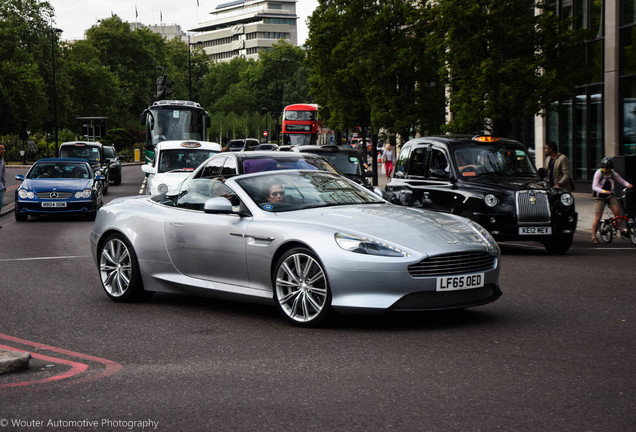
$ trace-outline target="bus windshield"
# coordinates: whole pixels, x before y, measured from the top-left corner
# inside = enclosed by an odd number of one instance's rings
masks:
[[[150,131],[153,145],[165,140],[203,140],[203,129],[202,112],[185,109],[172,108],[170,109],[151,109],[154,119],[154,127]]]

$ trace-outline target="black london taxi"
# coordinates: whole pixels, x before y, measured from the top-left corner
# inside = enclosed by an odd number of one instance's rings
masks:
[[[527,153],[524,145],[517,141],[490,136],[449,135],[413,139],[404,144],[398,158],[393,179],[386,185],[385,198],[392,203],[457,214],[475,221],[487,229],[497,241],[536,241],[542,243],[549,253],[558,254],[566,253],[571,245],[578,218],[573,196],[565,190],[551,187],[537,171]]]

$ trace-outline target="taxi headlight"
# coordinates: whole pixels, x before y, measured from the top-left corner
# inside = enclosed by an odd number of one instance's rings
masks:
[[[477,234],[488,246],[490,252],[498,256],[500,255],[500,250],[498,244],[489,232],[479,224],[473,221],[469,221],[470,226]]]
[[[574,203],[574,197],[569,193],[563,193],[560,197],[561,204],[567,207],[572,206]]]
[[[157,189],[159,194],[167,193],[169,188],[168,187],[166,184],[160,183]]]
[[[488,207],[492,208],[498,205],[498,198],[493,194],[488,194],[484,196],[484,202]]]
[[[86,190],[76,192],[75,194],[75,198],[80,199],[86,199],[91,197],[91,193],[92,193],[91,189],[84,189]]]
[[[349,234],[340,233],[336,233],[334,237],[339,247],[350,252],[373,255],[393,257],[403,257],[410,255],[406,252],[402,251],[389,245],[377,242],[373,240]]]
[[[24,189],[20,189],[18,192],[18,194],[19,198],[24,199],[32,199],[36,196],[35,195],[32,191],[28,191]]]

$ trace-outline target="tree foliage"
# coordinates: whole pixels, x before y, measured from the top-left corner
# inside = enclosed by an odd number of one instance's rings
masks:
[[[575,85],[582,83],[584,67],[583,58],[575,55],[584,51],[580,45],[585,35],[582,31],[571,30],[569,22],[561,20],[550,12],[536,14],[534,10],[543,10],[542,1],[530,0],[503,1],[499,0],[439,0],[425,12],[423,23],[428,35],[429,51],[441,59],[440,80],[450,91],[450,107],[453,117],[446,130],[457,132],[471,132],[486,130],[499,134],[512,119],[537,114],[551,102],[572,96]]]

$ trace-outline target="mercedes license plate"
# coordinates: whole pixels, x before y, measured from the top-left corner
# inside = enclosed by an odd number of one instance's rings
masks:
[[[469,289],[476,288],[484,286],[484,273],[479,273],[477,274],[454,276],[437,277],[437,282],[436,291],[445,291]]]
[[[42,207],[49,208],[63,208],[67,206],[67,203],[65,202],[42,202]]]
[[[543,226],[545,227],[519,227],[519,235],[551,235],[551,227],[547,226]]]

